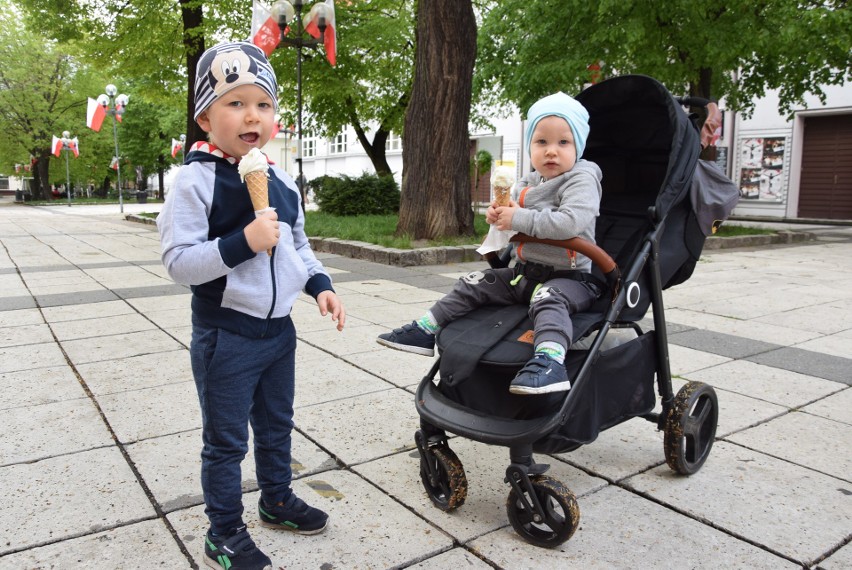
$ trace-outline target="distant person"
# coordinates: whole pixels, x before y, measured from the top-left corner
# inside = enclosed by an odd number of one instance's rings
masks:
[[[251,43],[222,43],[204,52],[199,62],[195,87],[195,120],[209,136],[209,142],[197,142],[189,151],[157,220],[162,244],[162,260],[172,280],[192,286],[192,335],[190,355],[202,413],[203,437],[201,481],[210,527],[205,537],[203,558],[206,566],[228,570],[256,570],[272,568],[271,559],[255,545],[242,518],[241,462],[247,452],[249,422],[253,430],[256,477],[261,493],[257,510],[260,524],[303,534],[316,534],[326,529],[328,514],[303,502],[291,490],[291,432],[293,427],[294,377],[296,334],[289,312],[302,290],[314,297],[323,316],[330,314],[339,331],[344,329],[345,311],[322,264],[315,257],[306,238],[299,193],[292,179],[277,166],[269,166],[268,195],[270,210],[256,215],[249,193],[238,172],[239,158],[265,145],[271,136],[277,104],[277,80],[265,54]]]
[[[458,281],[454,289],[417,320],[378,337],[377,342],[391,348],[429,356],[434,354],[435,335],[441,327],[482,305],[529,304],[534,327],[534,355],[517,374],[510,384],[510,392],[525,395],[539,394],[569,390],[571,386],[564,364],[565,355],[573,340],[570,315],[588,309],[602,291],[596,284],[588,280],[593,262],[582,254],[555,246],[536,243],[525,243],[513,247],[512,256],[516,262],[514,267],[472,272]],[[601,171],[595,163],[581,159],[589,131],[589,113],[578,101],[561,92],[541,99],[531,106],[527,115],[526,144],[534,171],[516,184],[510,206],[489,205],[485,220],[500,230],[512,230],[539,238],[561,240],[580,237],[594,244],[595,221],[598,215],[601,196]]]

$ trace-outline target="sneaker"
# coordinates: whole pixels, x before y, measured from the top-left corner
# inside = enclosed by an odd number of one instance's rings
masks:
[[[236,528],[228,537],[219,536],[214,537],[208,532],[205,538],[203,560],[208,567],[223,570],[272,570],[272,563],[269,557],[257,548],[246,529],[246,525]]]
[[[434,354],[435,336],[425,332],[413,322],[392,331],[392,332],[379,335],[377,339],[378,343],[394,349],[432,357]]]
[[[527,395],[540,394],[570,390],[571,384],[564,365],[553,359],[543,354],[535,354],[517,374],[510,384],[509,391],[514,394]]]
[[[292,493],[290,498],[285,502],[270,506],[260,499],[258,504],[260,524],[270,528],[289,530],[304,535],[318,534],[327,527],[328,515],[321,510],[311,507]]]

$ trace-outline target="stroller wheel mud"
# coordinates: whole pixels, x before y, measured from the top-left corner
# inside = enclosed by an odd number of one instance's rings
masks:
[[[571,538],[579,525],[580,511],[575,495],[559,481],[545,476],[537,476],[529,478],[535,494],[545,514],[544,520],[536,520],[535,509],[531,506],[530,497],[525,494],[522,498],[513,488],[509,494],[506,505],[508,518],[513,528],[524,540],[539,547],[554,548]]]
[[[422,483],[433,504],[442,511],[452,511],[464,504],[467,492],[467,479],[461,462],[453,451],[447,445],[439,445],[421,450],[420,474]]]
[[[700,469],[708,457],[714,441],[718,418],[718,399],[713,387],[703,383],[690,381],[679,390],[666,417],[664,431],[664,449],[667,463],[672,470],[683,475],[691,475]]]

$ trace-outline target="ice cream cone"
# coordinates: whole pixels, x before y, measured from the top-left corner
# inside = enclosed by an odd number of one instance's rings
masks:
[[[269,207],[268,188],[268,179],[266,173],[261,171],[254,171],[245,175],[245,181],[248,188],[253,207],[255,211],[259,211],[264,210]],[[272,249],[267,249],[268,256],[272,256]]]
[[[510,206],[510,198],[511,186],[507,187],[498,186],[494,186],[493,190],[494,192],[494,199],[498,206]]]

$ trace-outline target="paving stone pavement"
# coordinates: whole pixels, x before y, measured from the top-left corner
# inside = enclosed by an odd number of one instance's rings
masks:
[[[303,537],[258,527],[252,515],[258,492],[248,455],[243,473],[247,519],[256,542],[283,568],[366,569],[401,568],[824,568],[852,568],[852,229],[830,227],[806,244],[706,252],[690,281],[664,292],[675,387],[690,379],[714,385],[721,405],[717,441],[705,466],[691,478],[674,475],[665,464],[661,433],[643,419],[631,420],[602,433],[596,441],[573,452],[536,458],[552,465],[550,473],[578,494],[581,524],[573,539],[550,551],[527,544],[510,528],[505,511],[507,450],[457,438],[452,445],[464,465],[470,487],[466,504],[451,514],[434,509],[421,486],[413,435],[418,423],[412,394],[431,359],[384,349],[373,341],[378,333],[416,317],[480,262],[401,268],[321,253],[349,313],[345,331],[339,334],[304,296],[292,310],[299,334],[296,425],[293,448],[296,493],[330,513],[330,526],[323,535]],[[115,206],[27,207],[0,197],[0,406],[4,419],[0,433],[0,569],[198,568],[205,521],[199,483],[200,420],[189,364],[189,289],[171,283],[161,264],[155,227],[126,221]],[[156,205],[125,204],[125,211],[152,211]]]

